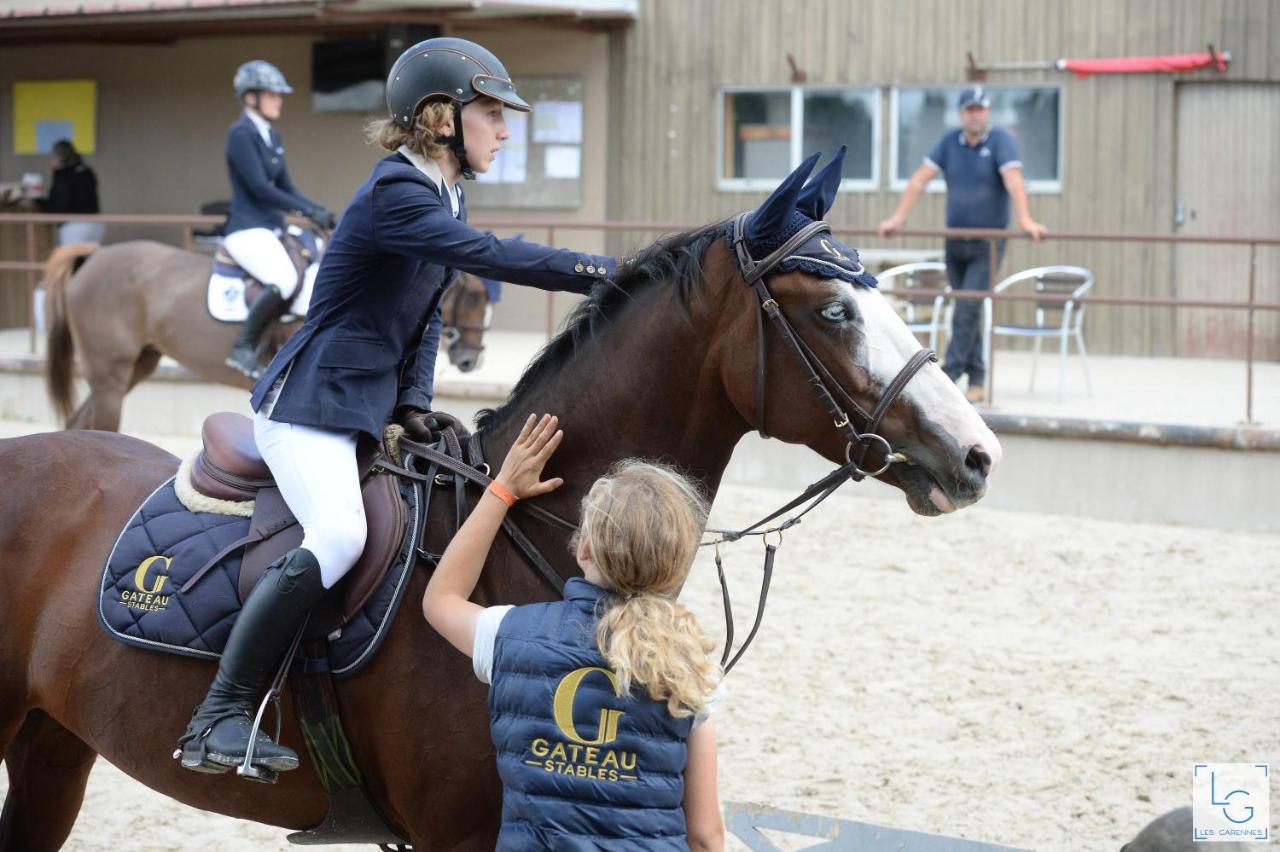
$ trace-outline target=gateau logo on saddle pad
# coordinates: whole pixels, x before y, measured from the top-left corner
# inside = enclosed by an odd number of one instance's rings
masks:
[[[155,555],[147,558],[139,564],[132,577],[134,589],[121,589],[119,602],[127,608],[142,612],[156,612],[166,610],[171,596],[161,593],[169,579],[168,572],[172,559],[166,556]]]
[[[581,682],[590,675],[597,674],[606,678],[616,691],[616,676],[608,668],[586,667],[569,672],[559,683],[553,697],[554,720],[564,739],[535,738],[530,744],[530,751],[535,759],[525,759],[525,764],[542,767],[546,772],[610,782],[636,780],[637,755],[633,752],[607,746],[617,739],[618,724],[625,711],[600,707],[595,737],[589,739],[577,729],[574,720],[574,702]]]

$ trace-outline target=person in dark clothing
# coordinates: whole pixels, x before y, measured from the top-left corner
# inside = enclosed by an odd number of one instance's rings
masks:
[[[1019,227],[1037,242],[1045,236],[1046,228],[1031,218],[1017,141],[1003,128],[990,126],[990,99],[981,86],[964,90],[957,101],[962,129],[946,131],[911,178],[894,214],[879,224],[879,235],[888,236],[901,228],[910,210],[931,180],[942,172],[947,184],[946,225],[950,228],[982,228],[1003,229],[1008,226],[1010,200],[1017,213]],[[985,366],[982,333],[982,301],[974,299],[957,300],[955,306],[951,334],[943,369],[954,382],[968,374],[967,398],[974,403],[985,402]],[[945,260],[952,290],[984,291],[989,289],[992,270],[989,244],[983,239],[948,239],[945,243]],[[1004,253],[1004,241],[999,242],[995,261],[997,266]]]
[[[561,602],[483,607],[470,600],[505,514],[518,500],[550,492],[563,484],[561,479],[540,480],[544,467],[563,437],[556,417],[530,415],[494,481],[441,557],[423,596],[423,616],[457,649],[471,657],[476,677],[488,685],[491,733],[504,790],[498,850],[559,850],[566,849],[723,850],[724,830],[718,802],[715,732],[710,712],[722,672],[708,654],[714,646],[679,599],[706,523],[707,505],[695,485],[671,468],[637,459],[623,461],[594,483],[584,499],[573,551],[584,576],[566,581]],[[575,722],[598,718],[594,733]]]
[[[70,140],[61,140],[52,145],[51,156],[52,179],[48,196],[39,204],[43,212],[64,214],[77,213],[95,214],[100,212],[96,174],[83,160]],[[59,245],[78,243],[101,243],[105,232],[104,226],[97,222],[64,222],[58,226]]]
[[[385,425],[394,418],[417,440],[431,427],[434,368],[441,336],[441,296],[458,269],[513,283],[584,294],[616,273],[616,259],[496,237],[468,226],[459,177],[487,170],[508,134],[503,107],[530,112],[499,59],[480,45],[458,38],[436,38],[409,48],[392,68],[386,85],[390,116],[371,131],[389,155],[377,163],[344,212],[323,256],[304,323],[277,353],[252,391],[255,442],[288,506],[303,528],[303,542],[271,567],[248,596],[231,630],[213,683],[180,740],[176,755],[186,769],[222,773],[244,761],[253,724],[252,709],[310,610],[356,563],[365,546],[367,531],[356,458],[359,439],[381,440]],[[253,767],[277,772],[298,767],[296,752],[259,734],[251,760]]]
[[[259,59],[241,65],[232,83],[245,111],[231,127],[226,146],[226,157],[232,189],[224,247],[244,270],[265,286],[251,306],[241,334],[227,358],[225,364],[255,379],[262,373],[257,360],[257,345],[268,324],[283,310],[299,285],[296,270],[280,239],[286,211],[305,215],[321,228],[330,229],[336,225],[334,214],[302,195],[293,184],[286,165],[282,139],[271,123],[280,118],[284,95],[293,92],[281,71],[273,65]]]

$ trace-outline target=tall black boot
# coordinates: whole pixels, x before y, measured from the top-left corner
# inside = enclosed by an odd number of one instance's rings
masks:
[[[266,285],[251,306],[241,334],[225,361],[226,365],[240,371],[250,378],[255,380],[261,376],[262,369],[258,362],[257,354],[258,344],[265,329],[276,317],[284,303],[284,298],[279,288],[273,285]]]
[[[272,565],[256,584],[235,621],[210,691],[195,711],[187,729],[179,741],[178,755],[184,768],[219,774],[243,763],[248,747],[257,702],[261,699],[310,609],[325,593],[319,565],[311,551],[297,547]],[[253,765],[275,771],[291,770],[299,766],[296,752],[274,742],[260,730],[254,748]]]

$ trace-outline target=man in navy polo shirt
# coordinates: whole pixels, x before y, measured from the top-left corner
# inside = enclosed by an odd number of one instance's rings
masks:
[[[894,214],[879,224],[879,234],[887,237],[902,227],[908,214],[929,182],[941,172],[947,184],[946,225],[951,228],[1008,228],[1010,198],[1017,213],[1019,227],[1037,241],[1043,238],[1047,230],[1030,216],[1018,146],[1012,135],[1000,127],[990,127],[990,100],[982,86],[963,90],[958,101],[962,129],[945,132],[912,176]],[[968,375],[967,399],[976,403],[984,401],[986,368],[983,356],[982,325],[982,303],[978,300],[956,300],[951,336],[943,367],[945,373],[956,382]],[[945,256],[949,279],[953,290],[988,290],[990,282],[990,249],[986,240],[952,239],[945,240]],[[1004,240],[997,247],[997,265],[1004,254]]]

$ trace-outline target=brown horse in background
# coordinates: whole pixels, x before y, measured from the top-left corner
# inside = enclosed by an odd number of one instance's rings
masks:
[[[76,819],[92,764],[99,755],[155,790],[197,808],[296,830],[320,824],[328,805],[309,757],[272,787],[184,771],[169,753],[213,674],[210,662],[146,651],[111,640],[96,622],[96,597],[105,560],[118,532],[143,499],[177,468],[178,460],[157,447],[129,437],[98,432],[56,432],[0,441],[0,553],[0,740],[11,783],[0,824],[0,851],[57,849]],[[619,459],[641,457],[665,461],[689,473],[714,497],[735,445],[757,426],[757,326],[760,304],[731,259],[721,224],[667,239],[631,259],[613,288],[597,288],[526,371],[507,405],[480,418],[484,457],[497,466],[531,411],[557,413],[566,437],[545,475],[563,477],[566,486],[536,502],[571,519],[590,484]],[[417,571],[383,648],[365,670],[335,684],[354,755],[376,805],[418,849],[493,849],[502,797],[489,735],[484,686],[471,673],[471,663],[431,630],[418,611],[428,572]],[[916,512],[932,515],[970,505],[985,493],[987,474],[1000,456],[999,443],[952,383],[932,363],[917,374],[889,407],[880,434],[907,458],[878,476],[900,489]],[[878,291],[794,271],[769,277],[769,286],[784,315],[832,376],[868,411],[920,346]],[[846,462],[846,442],[809,388],[809,376],[771,330],[762,395],[774,437],[810,448],[835,464]],[[485,605],[547,600],[555,593],[504,538],[497,540],[473,600]],[[563,531],[517,518],[527,534],[565,577],[576,573]],[[175,252],[154,252],[150,278],[199,277],[196,259]],[[427,547],[440,553],[453,530],[453,502],[436,500],[427,522]],[[284,743],[301,743],[291,701],[285,700]],[[140,307],[129,320],[140,329],[149,324]],[[120,354],[122,365],[137,370],[135,353]],[[121,262],[103,252],[102,271]]]
[[[248,389],[253,382],[224,361],[243,325],[215,320],[208,311],[206,298],[213,258],[152,241],[133,241],[100,248],[91,243],[56,248],[45,267],[47,325],[46,378],[50,398],[61,421],[71,428],[117,431],[125,394],[153,373],[165,354],[204,380]],[[466,329],[444,335],[452,363],[465,373],[478,364],[489,305],[485,285],[476,277],[464,273],[445,296],[451,307],[445,314]],[[276,323],[264,338],[264,359],[269,359],[302,322]],[[77,350],[90,393],[82,404],[75,406],[74,371]]]

